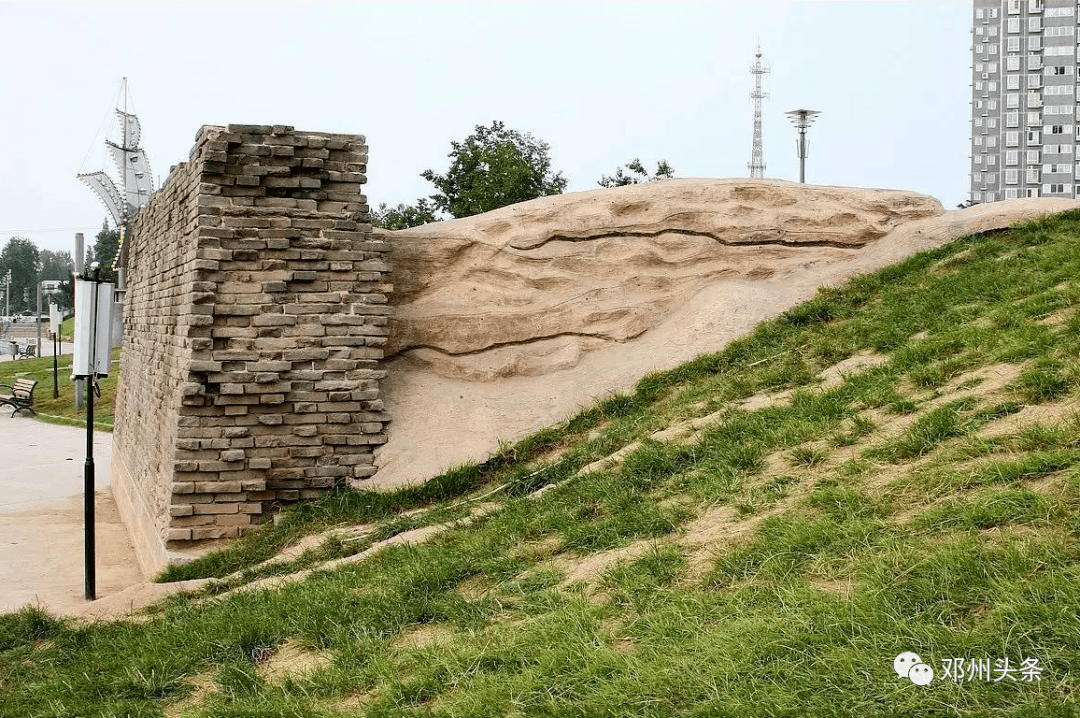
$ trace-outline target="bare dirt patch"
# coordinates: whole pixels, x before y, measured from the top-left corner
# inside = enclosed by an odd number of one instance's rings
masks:
[[[421,624],[405,630],[394,639],[394,645],[399,648],[423,648],[439,644],[444,645],[453,642],[456,636],[454,629],[446,624],[428,623],[430,624]]]
[[[1015,434],[1030,426],[1038,425],[1053,426],[1076,421],[1080,416],[1080,403],[1075,398],[1060,402],[1026,406],[1018,412],[987,423],[981,427],[977,433],[978,437],[991,439]]]
[[[460,583],[456,588],[457,593],[462,596],[465,600],[471,601],[479,599],[490,593],[494,588],[494,584],[486,577],[477,575],[469,577]]]
[[[314,674],[329,667],[331,660],[330,656],[325,653],[312,651],[293,641],[286,641],[278,647],[268,659],[256,665],[256,673],[263,680],[269,683],[282,681],[288,678],[298,678]]]
[[[1064,309],[1059,310],[1037,320],[1037,323],[1048,326],[1059,326],[1065,324],[1077,313],[1077,307],[1069,307]]]
[[[180,718],[184,712],[199,705],[211,693],[217,689],[212,673],[207,672],[197,674],[186,681],[193,688],[193,692],[178,701],[164,707],[163,714],[166,718]]]
[[[866,351],[854,355],[824,370],[818,375],[821,379],[821,389],[828,390],[841,386],[849,375],[856,374],[868,368],[884,365],[889,361],[888,356]]]
[[[830,577],[812,577],[809,581],[814,587],[824,592],[846,598],[850,596],[853,592],[855,587],[854,581],[848,578]]]

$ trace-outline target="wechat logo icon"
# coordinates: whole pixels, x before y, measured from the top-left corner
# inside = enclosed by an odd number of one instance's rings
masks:
[[[934,677],[934,670],[927,664],[923,663],[921,658],[913,652],[903,652],[896,656],[893,663],[893,668],[899,678],[907,678],[917,685],[924,686],[929,685]]]

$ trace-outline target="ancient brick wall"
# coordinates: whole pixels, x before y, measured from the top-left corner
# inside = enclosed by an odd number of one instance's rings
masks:
[[[146,569],[154,570],[170,559],[169,551],[202,540],[234,537],[268,517],[282,503],[315,496],[322,489],[374,475],[373,448],[384,441],[385,415],[380,397],[382,346],[387,336],[388,246],[372,238],[362,187],[368,151],[361,136],[298,132],[287,126],[233,126],[201,128],[190,162],[176,167],[165,186],[136,217],[122,256],[127,272],[121,378],[115,413],[113,487]]]

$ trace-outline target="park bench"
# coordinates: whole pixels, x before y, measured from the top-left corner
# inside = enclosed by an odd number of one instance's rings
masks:
[[[38,381],[20,378],[15,380],[13,385],[0,384],[0,405],[6,404],[13,407],[12,417],[21,410],[29,410],[32,414],[36,414],[33,405],[34,401],[33,396],[34,390]],[[10,393],[3,392],[10,391]]]

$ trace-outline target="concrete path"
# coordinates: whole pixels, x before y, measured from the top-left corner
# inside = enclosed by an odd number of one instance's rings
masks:
[[[84,606],[83,502],[82,497],[86,429],[46,424],[30,418],[13,417],[0,406],[0,612],[8,612],[28,603],[39,604],[57,614]],[[105,597],[144,580],[136,556],[109,489],[111,450],[111,433],[94,432],[97,587],[97,597]]]

